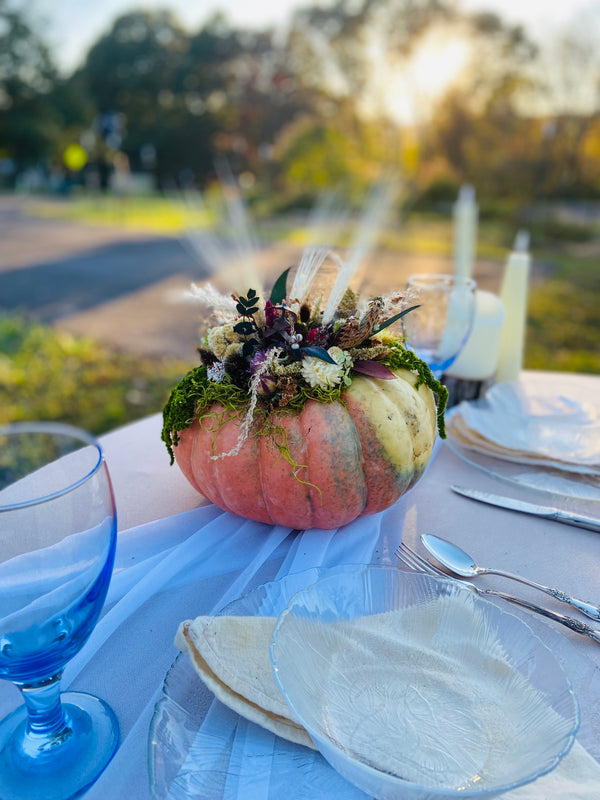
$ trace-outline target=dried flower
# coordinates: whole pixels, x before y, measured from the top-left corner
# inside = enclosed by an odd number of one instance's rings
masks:
[[[298,349],[303,339],[302,333],[293,333],[289,335],[289,342],[292,349]]]
[[[192,283],[189,291],[185,296],[199,304],[209,311],[214,321],[218,324],[224,324],[235,315],[235,302],[230,296],[223,294],[217,290],[209,283],[202,287]]]
[[[198,351],[210,382],[231,384],[233,392],[241,390],[250,400],[238,445],[248,436],[252,416],[258,402],[269,407],[284,407],[293,401],[303,403],[315,389],[317,398],[328,392],[335,393],[352,382],[352,372],[382,377],[384,369],[381,365],[402,342],[398,337],[386,335],[386,328],[400,317],[398,311],[404,298],[398,293],[364,302],[349,287],[340,299],[337,309],[325,325],[320,295],[302,302],[285,296],[285,272],[265,302],[257,291],[250,289],[245,296],[237,294],[228,299],[208,286],[205,291],[194,287],[195,296],[204,303],[212,299],[220,309],[234,309],[226,323],[209,328]]]
[[[357,345],[366,337],[360,327],[360,321],[355,317],[348,319],[344,325],[340,327],[335,337],[336,344],[341,348],[346,349]]]
[[[298,384],[294,377],[288,375],[280,376],[277,382],[277,389],[280,393],[278,404],[278,406],[282,408],[287,406],[291,401],[296,393]]]
[[[338,315],[341,317],[349,317],[357,310],[359,303],[359,295],[355,291],[348,287],[339,304],[338,309]]]
[[[217,361],[210,365],[207,369],[207,373],[208,379],[215,383],[222,383],[225,377],[226,373],[225,364],[221,361]]]
[[[345,373],[351,368],[352,360],[348,354],[340,348],[335,346],[330,348],[326,351],[336,363],[332,364],[321,359],[310,356],[304,358],[302,365],[302,376],[309,385],[313,387],[332,387],[338,385],[343,381]]]
[[[238,333],[234,331],[234,325],[230,323],[224,325],[212,328],[209,330],[205,338],[208,349],[212,350],[215,355],[218,359],[222,359],[226,358],[226,350],[233,344],[238,344],[242,342],[242,337]]]
[[[272,376],[267,374],[265,375],[261,375],[258,386],[257,391],[259,395],[264,397],[273,394],[277,387],[277,380]]]

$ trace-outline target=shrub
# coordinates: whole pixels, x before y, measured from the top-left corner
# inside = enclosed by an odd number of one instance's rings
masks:
[[[189,368],[188,364],[164,359],[142,358],[136,355],[114,352],[87,338],[77,338],[67,333],[10,315],[0,315],[0,422],[4,423],[22,420],[54,420],[74,424],[98,435],[126,423],[161,410],[172,387]]]

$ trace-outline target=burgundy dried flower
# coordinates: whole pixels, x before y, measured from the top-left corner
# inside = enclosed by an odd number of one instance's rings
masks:
[[[269,300],[267,300],[265,306],[265,315],[266,327],[271,328],[276,318],[280,316],[278,312],[278,308]]]
[[[309,330],[305,338],[307,344],[312,346],[327,347],[330,343],[330,332],[328,328],[324,327],[316,327]]]

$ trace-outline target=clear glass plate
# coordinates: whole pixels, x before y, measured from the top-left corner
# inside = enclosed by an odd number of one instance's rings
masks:
[[[342,778],[319,753],[286,741],[245,720],[214,699],[196,674],[186,654],[180,654],[167,673],[150,727],[148,751],[151,794],[155,800],[229,800],[259,796],[275,800],[330,800],[337,797],[346,800],[367,800],[367,796]],[[511,608],[511,612],[521,616],[564,665],[581,706],[581,725],[577,739],[596,759],[600,760],[600,668],[573,646],[569,639],[540,618],[527,611]],[[266,584],[225,608],[222,613],[262,608],[265,614],[275,613],[276,608],[282,609],[302,583],[308,586],[312,578],[339,570],[313,570]]]
[[[548,468],[512,462],[479,453],[463,446],[449,434],[444,443],[453,453],[470,466],[493,478],[498,479],[505,483],[538,494],[533,502],[554,502],[566,510],[600,519],[600,479],[591,475],[574,474]]]
[[[486,411],[479,421],[486,425],[485,413],[492,408],[499,415],[494,433],[493,424],[488,433],[493,442],[496,435],[503,436],[501,428],[507,429],[506,436],[534,437],[542,448],[543,442],[553,438],[555,447],[560,437],[549,435],[562,424],[565,431],[579,431],[579,436],[591,423],[597,432],[596,420],[600,420],[600,401],[598,397],[598,379],[594,376],[541,373],[528,373],[522,382],[511,384],[500,384],[492,387],[484,399],[469,404],[475,412],[479,406]],[[537,464],[518,463],[474,450],[457,439],[449,428],[445,445],[459,458],[479,471],[512,486],[534,493],[533,501],[559,504],[563,509],[600,519],[600,476],[563,470]],[[447,414],[448,421],[459,410],[457,406]],[[571,435],[566,433],[564,438],[567,442]],[[487,421],[494,422],[495,413]]]
[[[258,795],[279,800],[330,800],[334,797],[342,797],[346,800],[368,800],[366,795],[343,779],[318,752],[287,741],[249,722],[220,703],[204,685],[195,671],[187,654],[180,654],[166,675],[160,700],[156,705],[149,733],[149,772],[151,795],[158,800],[190,800],[223,800],[236,797],[245,798]],[[334,568],[313,568],[263,585],[223,608],[218,614],[278,616],[294,594],[325,575],[357,567],[348,565]]]

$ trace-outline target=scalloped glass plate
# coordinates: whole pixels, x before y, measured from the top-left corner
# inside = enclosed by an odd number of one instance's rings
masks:
[[[271,800],[330,800],[335,797],[351,800],[368,800],[367,796],[340,776],[319,753],[283,740],[247,721],[218,702],[197,676],[187,655],[180,654],[165,677],[161,698],[156,705],[150,728],[148,745],[150,790],[154,800],[230,800],[258,796]],[[575,648],[567,638],[543,620],[524,610],[510,609],[521,616],[561,662],[568,665],[567,673],[581,704],[581,725],[577,740],[595,757],[600,760],[600,668]],[[262,607],[264,615],[284,608],[294,592],[305,587],[317,576],[337,572],[344,568],[311,570],[266,584],[225,608],[219,613],[232,613],[237,609],[251,613]],[[268,604],[276,601],[270,612]]]
[[[276,623],[270,649],[275,679],[292,712],[333,767],[372,797],[411,800],[496,796],[529,783],[554,769],[573,745],[580,721],[578,704],[566,673],[551,651],[517,615],[474,592],[472,587],[451,579],[371,565],[359,571],[328,576],[295,595]]]
[[[224,800],[228,798],[245,798],[258,795],[278,800],[329,800],[333,797],[342,797],[346,800],[368,800],[365,794],[351,785],[336,772],[318,752],[289,742],[249,722],[217,701],[195,672],[187,654],[180,654],[166,675],[161,698],[156,705],[150,727],[148,748],[151,795],[157,800],[191,800]],[[263,585],[224,607],[218,614],[278,616],[295,593],[326,575],[358,568],[350,565],[333,568],[316,568],[293,574]]]

